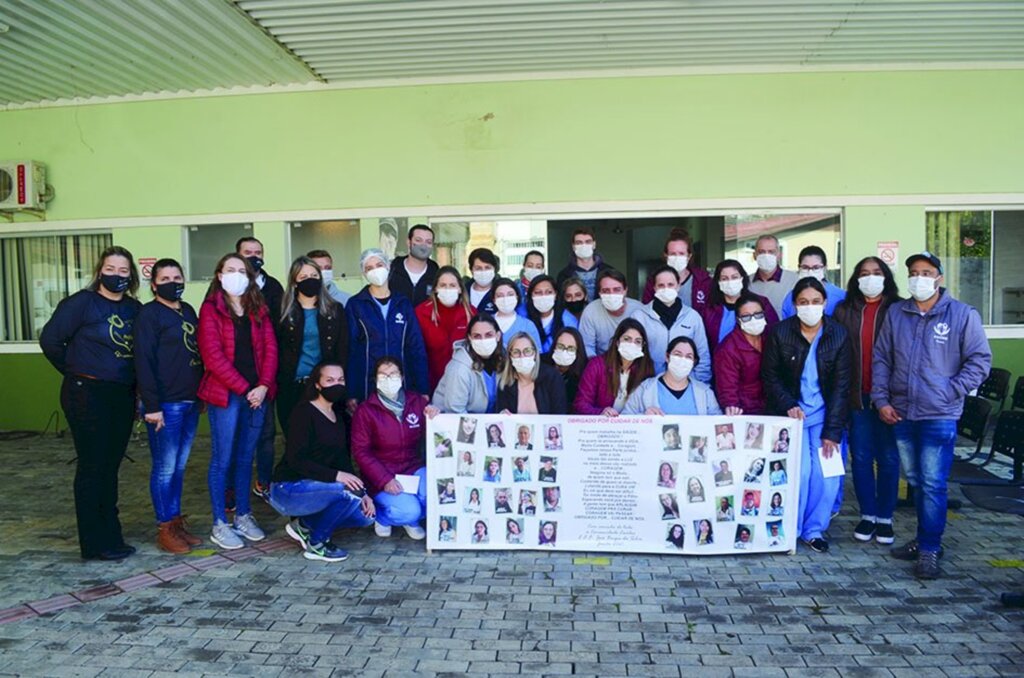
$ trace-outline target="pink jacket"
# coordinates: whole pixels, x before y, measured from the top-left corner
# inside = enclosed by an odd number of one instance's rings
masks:
[[[235,352],[235,333],[233,319],[222,294],[218,293],[204,300],[199,313],[198,346],[205,369],[197,394],[200,399],[212,405],[226,407],[229,401],[229,392],[244,396],[250,389],[250,385],[234,366]],[[252,340],[258,383],[268,388],[266,401],[272,400],[277,392],[276,377],[278,365],[278,350],[275,330],[265,304],[256,319],[251,319]]]
[[[743,335],[742,330],[737,327],[722,341],[714,355],[713,368],[716,395],[723,411],[726,407],[739,407],[743,409],[744,414],[766,414],[766,404],[761,377],[762,354],[752,346]]]
[[[353,418],[351,434],[351,448],[353,459],[358,466],[360,475],[367,485],[371,496],[381,492],[386,484],[398,474],[411,475],[424,466],[423,447],[426,431],[424,408],[430,403],[424,395],[405,391],[406,404],[400,420],[382,404],[376,392],[372,393],[357,409]]]
[[[605,408],[614,406],[615,394],[610,391],[610,378],[604,362],[604,355],[594,356],[589,360],[582,374],[573,407],[573,412],[580,415],[600,415]],[[634,361],[630,371],[638,369],[638,361]]]

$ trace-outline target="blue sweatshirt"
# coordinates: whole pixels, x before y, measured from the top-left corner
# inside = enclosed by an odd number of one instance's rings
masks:
[[[182,301],[180,312],[154,300],[142,307],[135,321],[135,362],[139,394],[147,414],[161,411],[160,403],[194,401],[203,372],[203,366],[199,353],[197,341],[198,317],[192,306]]]
[[[141,308],[140,301],[126,296],[116,303],[91,290],[81,290],[60,302],[40,334],[40,345],[46,358],[64,375],[80,375],[100,380],[130,385],[135,383],[134,354],[134,322]]]
[[[362,401],[376,389],[373,367],[377,360],[386,356],[394,357],[401,363],[406,389],[418,393],[430,393],[430,386],[427,371],[426,351],[421,332],[411,302],[404,295],[392,294],[388,303],[385,316],[382,305],[369,294],[368,287],[364,288],[351,298],[345,308],[348,323],[349,339],[348,361],[346,376],[348,397]]]

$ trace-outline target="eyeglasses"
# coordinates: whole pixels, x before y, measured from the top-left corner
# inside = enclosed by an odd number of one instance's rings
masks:
[[[531,357],[536,355],[535,349],[531,348],[527,348],[523,349],[514,349],[509,351],[510,358]]]
[[[757,313],[740,315],[739,318],[741,322],[747,322],[753,320],[761,320],[765,319],[765,314],[762,312],[755,312]]]
[[[555,349],[573,353],[577,352],[576,351],[576,347],[574,346],[567,345],[560,343],[555,343]]]
[[[820,265],[816,266],[806,266],[802,265],[797,268],[802,271],[820,271],[825,270],[825,266]]]

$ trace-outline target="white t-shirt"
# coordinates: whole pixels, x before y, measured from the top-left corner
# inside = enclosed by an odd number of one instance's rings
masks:
[[[470,299],[471,305],[475,308],[479,308],[479,306],[484,297],[490,292],[490,289],[479,291],[471,284],[470,287]]]
[[[408,266],[408,258],[406,258],[403,263],[404,268],[410,279],[412,283],[413,287],[415,287],[426,272],[427,268],[426,267],[421,271],[417,273],[413,272]]]

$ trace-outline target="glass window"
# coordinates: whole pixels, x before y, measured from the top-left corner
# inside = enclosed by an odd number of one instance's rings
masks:
[[[2,324],[2,342],[36,341],[43,327],[60,301],[88,284],[101,252],[112,244],[111,234],[89,234],[83,235],[22,237],[0,239],[0,320]]]
[[[943,261],[944,285],[953,296],[975,307],[987,325],[1012,325],[1024,323],[1024,266],[1019,255],[1024,245],[1024,210],[977,210],[961,211],[929,212],[926,219],[926,247]]]
[[[334,221],[312,221],[292,223],[290,228],[291,242],[291,253],[293,260],[314,250],[325,250],[331,255],[334,274],[336,280],[355,277],[358,281],[361,274],[359,267],[360,245],[360,220],[336,220]]]
[[[840,287],[845,287],[846,283],[842,276],[841,263],[841,216],[836,213],[818,214],[758,214],[726,215],[724,232],[725,258],[735,259],[744,265],[748,274],[752,276],[756,273],[755,246],[758,238],[763,235],[773,235],[779,240],[780,264],[783,269],[797,272],[800,251],[807,246],[815,245],[823,249],[827,256],[827,276],[829,281]]]
[[[189,280],[200,281],[212,280],[217,262],[226,254],[236,251],[236,243],[239,238],[253,236],[252,224],[234,223],[230,224],[218,224],[194,225],[186,227],[187,239],[187,272]]]
[[[500,275],[514,280],[519,278],[526,253],[536,249],[544,254],[548,272],[552,272],[552,263],[547,261],[547,240],[548,222],[544,220],[496,220],[492,221],[435,221],[430,224],[435,232],[435,258],[442,265],[450,264],[469,275],[468,254],[476,248],[487,248],[492,250],[500,260]]]

